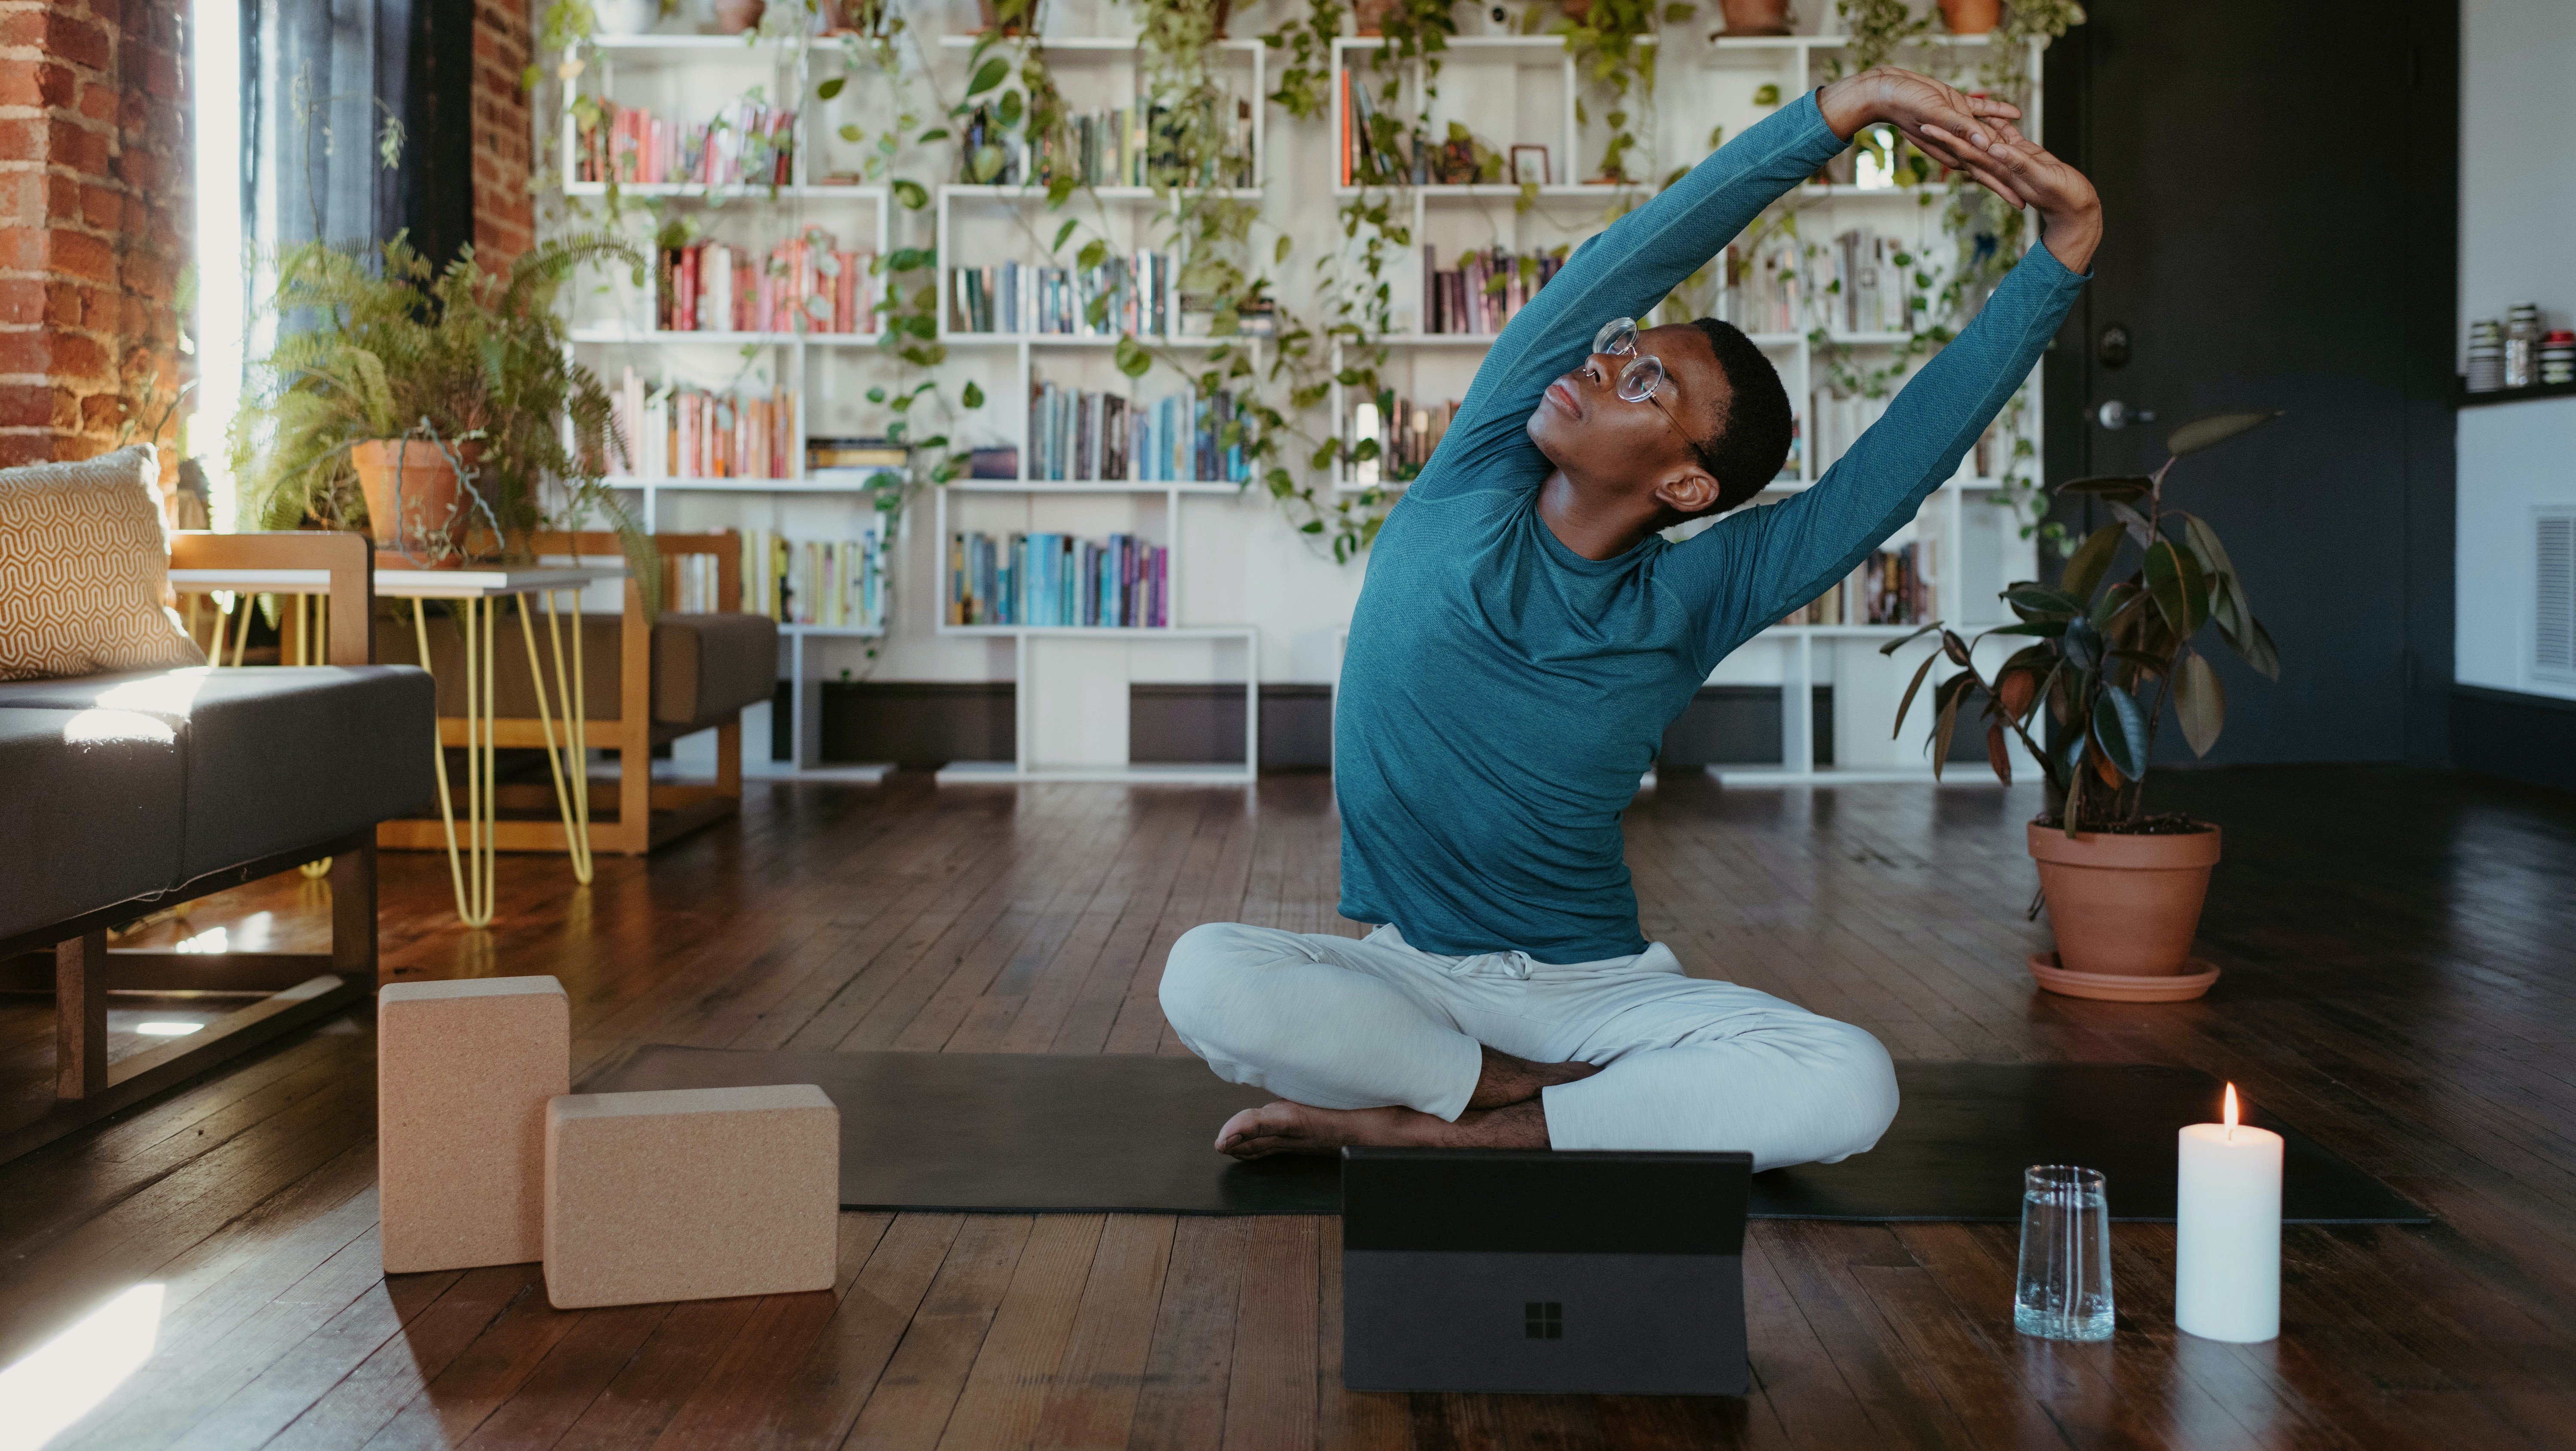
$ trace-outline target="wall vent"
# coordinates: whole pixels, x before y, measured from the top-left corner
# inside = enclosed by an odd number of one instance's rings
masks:
[[[2536,522],[2536,549],[2533,673],[2544,679],[2576,682],[2576,509],[2553,509],[2540,512]]]

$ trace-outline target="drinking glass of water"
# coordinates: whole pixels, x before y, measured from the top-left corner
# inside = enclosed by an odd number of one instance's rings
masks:
[[[2066,1165],[2040,1165],[2026,1170],[2014,1320],[2018,1332],[2044,1338],[2079,1341],[2105,1341],[2113,1335],[2114,1316],[2105,1179],[2099,1171]]]

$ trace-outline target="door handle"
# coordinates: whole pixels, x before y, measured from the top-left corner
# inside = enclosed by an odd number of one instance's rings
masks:
[[[2100,405],[2096,412],[2097,421],[2105,429],[2120,430],[2131,422],[2150,423],[2155,422],[2156,414],[2151,410],[2133,409],[2122,400],[2110,400]]]

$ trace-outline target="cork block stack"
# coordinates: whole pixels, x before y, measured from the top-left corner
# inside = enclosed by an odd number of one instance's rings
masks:
[[[569,1000],[552,976],[393,984],[379,998],[380,1188],[384,1266],[389,1274],[544,1260],[550,1302],[572,1308],[824,1290],[836,1283],[839,1112],[818,1087],[802,1085],[586,1095],[570,1095]]]
[[[835,1282],[838,1197],[838,1111],[817,1086],[789,1085],[566,1096],[550,1103],[546,1118],[545,1271],[550,1301],[559,1309],[830,1289]]]
[[[555,977],[539,976],[390,984],[379,993],[379,1171],[384,1268],[389,1274],[536,1261],[543,1251],[544,1105],[570,1090],[569,1002]]]

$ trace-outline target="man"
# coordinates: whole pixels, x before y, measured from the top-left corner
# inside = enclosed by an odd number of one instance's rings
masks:
[[[2018,110],[1904,71],[1880,69],[1827,85],[1749,130],[1655,200],[1593,238],[1499,336],[1441,447],[1377,537],[1343,669],[1336,732],[1344,917],[1383,925],[1364,941],[1218,923],[1192,929],[1171,951],[1159,995],[1171,1025],[1220,1075],[1282,1096],[1223,1125],[1216,1147],[1240,1157],[1364,1144],[1510,1148],[1746,1150],[1760,1169],[1865,1152],[1893,1117],[1898,1098],[1888,1055],[1870,1034],[1732,983],[1686,978],[1669,948],[1641,939],[1619,821],[1668,724],[1733,648],[1842,578],[1918,510],[2021,384],[2079,289],[2102,225],[2091,185],[2010,125]],[[1891,122],[1928,153],[2042,218],[2042,242],[1814,488],[1668,545],[1658,531],[1743,504],[1776,476],[1791,438],[1792,410],[1775,370],[1743,333],[1714,320],[1640,331],[1616,325],[1647,312],[1761,212],[1875,122]]]

